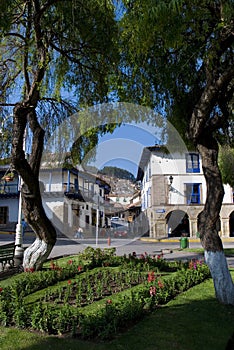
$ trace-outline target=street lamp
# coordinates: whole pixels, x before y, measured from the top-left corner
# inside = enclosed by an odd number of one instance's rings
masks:
[[[169,191],[171,191],[172,187],[173,180],[173,176],[171,175],[170,174],[169,181]]]
[[[22,243],[22,229],[23,231],[22,222],[22,198],[21,189],[22,179],[19,175],[19,186],[20,194],[19,192],[18,217],[18,222],[16,226],[15,245],[15,253],[14,258],[16,266],[20,265],[21,261],[22,263],[24,248],[23,250]]]
[[[19,179],[18,183],[19,189],[19,194],[18,213],[18,221],[16,226],[15,245],[15,253],[14,257],[15,265],[17,266],[21,264],[23,259],[24,250],[22,246],[23,241],[22,237],[23,233],[22,216],[22,190],[21,192],[23,182],[21,177],[19,174]],[[26,149],[26,128],[24,133],[23,148],[24,153]]]
[[[170,205],[171,203],[171,193],[173,190],[172,186],[173,180],[173,176],[171,175],[170,174],[168,187],[169,193],[168,192],[169,196],[169,198],[168,199]]]
[[[96,246],[98,246],[99,232],[99,228],[100,214],[101,212],[101,214],[102,219],[105,215],[105,213],[103,209],[104,208],[99,209],[100,207],[100,198],[101,194],[97,192],[95,192],[95,197],[97,198],[96,205]],[[101,203],[103,203],[102,200]],[[102,228],[102,223],[101,226]]]
[[[99,222],[99,195],[97,195],[98,197],[97,196],[97,201],[96,216],[96,246],[98,246],[98,238]]]

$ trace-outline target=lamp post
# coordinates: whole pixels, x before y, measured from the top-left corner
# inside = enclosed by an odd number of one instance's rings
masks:
[[[22,246],[22,233],[23,229],[22,224],[22,198],[21,189],[22,179],[19,175],[19,191],[20,189],[19,198],[18,219],[18,222],[16,226],[15,245],[15,253],[14,257],[15,265],[17,266],[21,264],[23,259],[23,254],[24,250]]]
[[[171,174],[169,178],[169,183],[168,187],[169,191],[169,204],[171,204],[171,195],[172,189],[173,177]]]
[[[16,266],[18,266],[22,263],[23,259],[24,250],[22,246],[23,240],[23,234],[22,215],[22,194],[21,190],[22,186],[22,179],[20,175],[18,178],[19,179],[18,183],[19,189],[19,194],[18,213],[18,221],[16,226],[15,245],[15,250],[14,261]],[[23,150],[25,153],[26,147],[26,128],[25,130],[23,144]]]
[[[169,185],[171,187],[169,187],[171,191],[171,189],[173,181],[173,177],[174,176],[170,175],[169,180]]]
[[[96,216],[96,246],[98,246],[98,237],[99,231],[98,233],[99,227],[99,196],[98,194],[97,201]]]

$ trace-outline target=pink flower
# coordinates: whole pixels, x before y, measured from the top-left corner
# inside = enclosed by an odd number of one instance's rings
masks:
[[[110,299],[109,299],[105,302],[108,304],[112,304],[112,300]]]
[[[77,268],[79,272],[82,270],[82,266],[78,266],[78,268]]]
[[[155,286],[151,286],[149,291],[150,293],[150,295],[151,297],[156,295],[156,287]]]
[[[69,259],[71,260],[68,260],[68,264],[71,265],[73,264],[73,260]]]

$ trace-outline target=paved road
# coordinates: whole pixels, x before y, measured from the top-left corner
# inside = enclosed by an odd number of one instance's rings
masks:
[[[83,251],[87,246],[91,246],[95,248],[108,248],[115,247],[117,256],[118,255],[130,254],[134,252],[138,255],[146,253],[150,255],[156,255],[164,253],[164,258],[168,260],[173,260],[177,259],[182,260],[189,260],[195,258],[199,258],[202,256],[196,253],[189,252],[185,249],[180,249],[180,241],[175,239],[171,239],[160,241],[154,241],[147,239],[138,239],[134,240],[122,239],[112,239],[109,246],[107,239],[99,239],[96,243],[96,239],[73,239],[69,238],[58,238],[57,242],[50,255],[49,258],[52,258],[76,254]],[[14,241],[14,235],[0,234],[0,245],[9,242]],[[200,240],[189,239],[189,248],[201,248]],[[35,237],[25,235],[23,244],[25,248],[32,243]],[[234,248],[234,240],[223,241],[224,248]],[[229,267],[234,267],[234,257],[227,258]]]

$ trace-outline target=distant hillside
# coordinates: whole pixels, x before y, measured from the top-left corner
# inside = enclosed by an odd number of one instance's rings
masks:
[[[115,178],[128,180],[132,182],[136,182],[134,181],[136,180],[133,174],[128,171],[124,169],[119,168],[117,167],[107,166],[97,172],[102,175],[104,175],[110,177],[115,177]]]

